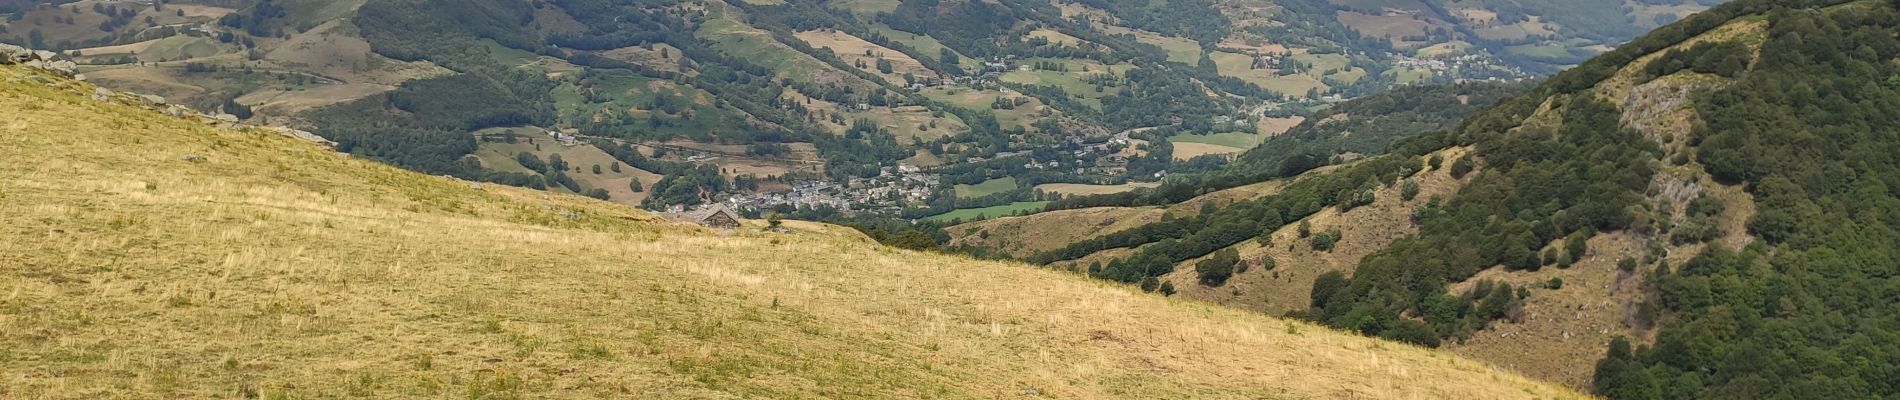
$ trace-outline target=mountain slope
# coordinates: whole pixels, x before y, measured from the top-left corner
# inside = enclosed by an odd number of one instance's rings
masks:
[[[124,104],[87,99],[91,85],[52,80],[23,69],[0,66],[0,108],[16,111],[0,122],[0,289],[0,396],[15,398],[176,397],[595,397],[688,398],[781,397],[1026,398],[1578,398],[1573,393],[1449,355],[1201,304],[1168,300],[1054,271],[883,248],[844,228],[790,221],[788,234],[763,231],[756,225],[725,235],[661,221],[643,212],[595,200],[421,175],[349,157],[263,131],[221,129]]]
[[[1900,263],[1893,253],[1896,162],[1895,105],[1900,102],[1900,13],[1887,1],[1748,1],[1727,4],[1672,24],[1550,79],[1527,93],[1481,110],[1453,128],[1397,143],[1391,155],[1369,158],[1288,184],[1282,192],[1212,211],[1212,218],[1186,218],[1127,227],[1033,259],[1042,262],[1088,257],[1091,274],[1239,307],[1292,315],[1371,335],[1437,346],[1617,398],[1857,398],[1896,394],[1895,290]],[[1437,174],[1442,160],[1455,183],[1434,185],[1419,173]],[[1418,182],[1420,197],[1405,198],[1407,181]]]

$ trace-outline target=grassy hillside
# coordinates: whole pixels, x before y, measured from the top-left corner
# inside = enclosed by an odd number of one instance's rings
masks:
[[[1016,258],[1027,258],[1041,252],[1056,250],[1076,243],[1163,220],[1164,215],[1179,217],[1199,214],[1206,204],[1226,204],[1276,193],[1285,182],[1269,181],[1209,193],[1190,200],[1164,207],[1097,207],[1051,211],[1027,215],[988,219],[951,226],[945,230],[951,236],[948,245],[978,247]]]
[[[788,234],[761,231],[757,222],[728,235],[661,221],[640,211],[590,199],[427,176],[345,156],[275,134],[216,128],[135,107],[87,99],[91,86],[68,81],[51,88],[28,82],[29,71],[0,66],[0,108],[19,111],[0,121],[0,254],[0,349],[0,398],[180,397],[611,397],[664,398],[801,397],[961,398],[1581,398],[1572,392],[1439,352],[1342,334],[1314,326],[1196,303],[1173,301],[1057,271],[883,248],[844,228],[791,221]]]

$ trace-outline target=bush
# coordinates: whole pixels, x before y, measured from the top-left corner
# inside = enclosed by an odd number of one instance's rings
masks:
[[[1342,237],[1342,233],[1336,226],[1318,234],[1313,237],[1311,244],[1313,250],[1330,252],[1335,247],[1337,243]]]
[[[1195,267],[1201,283],[1208,286],[1220,286],[1235,273],[1236,266],[1240,261],[1236,250],[1229,248],[1217,252],[1211,257],[1202,260],[1196,263]]]
[[[1145,292],[1154,292],[1159,288],[1160,284],[1157,278],[1150,276],[1141,279],[1138,284],[1138,287]]]
[[[1475,163],[1470,156],[1464,156],[1453,162],[1450,168],[1449,172],[1454,179],[1461,179],[1475,168]]]

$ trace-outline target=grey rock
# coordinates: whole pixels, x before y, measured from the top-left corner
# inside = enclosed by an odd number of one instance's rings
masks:
[[[230,114],[221,113],[214,116],[214,118],[220,121],[227,122],[238,122],[239,118],[234,115]]]
[[[71,61],[65,60],[58,60],[56,61],[48,61],[43,68],[49,71],[57,73],[66,76],[73,76],[76,72],[77,64]]]
[[[274,127],[273,129],[283,135],[302,140],[333,148],[338,144],[313,133],[296,129],[284,127]]]
[[[17,64],[27,61],[33,56],[33,52],[23,47],[8,44],[0,43],[0,64]]]
[[[58,57],[58,53],[50,51],[41,50],[37,50],[33,52],[35,57],[39,60],[46,61],[54,60]]]
[[[139,97],[150,104],[159,105],[165,104],[165,100],[162,96],[151,95],[142,95]]]

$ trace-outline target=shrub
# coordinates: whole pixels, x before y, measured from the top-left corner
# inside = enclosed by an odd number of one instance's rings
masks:
[[[1470,156],[1464,156],[1453,162],[1450,168],[1449,172],[1454,179],[1461,179],[1475,168],[1475,163]]]
[[[1239,264],[1239,258],[1236,250],[1229,248],[1217,252],[1211,257],[1201,260],[1194,265],[1201,283],[1208,286],[1220,286],[1236,272],[1236,264]]]
[[[1314,250],[1331,252],[1337,243],[1342,237],[1342,233],[1336,226],[1318,234],[1313,237],[1311,245]]]

